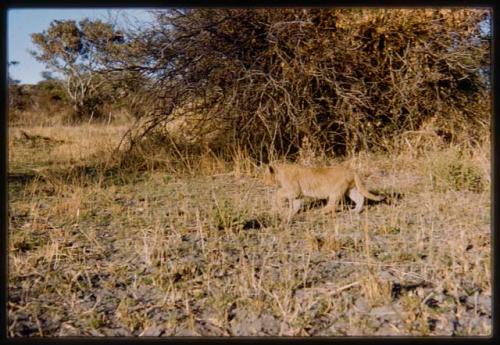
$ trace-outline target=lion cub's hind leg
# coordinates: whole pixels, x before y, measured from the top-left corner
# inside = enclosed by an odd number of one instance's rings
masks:
[[[294,215],[299,212],[300,209],[302,204],[302,200],[300,199],[289,199],[289,204],[291,208],[291,212],[293,216]]]
[[[358,188],[353,187],[348,191],[348,195],[351,200],[356,203],[355,209],[354,209],[356,213],[360,213],[363,209],[364,201],[364,196],[356,189]]]
[[[323,213],[332,213],[332,215],[335,215],[336,209],[338,204],[345,192],[340,190],[336,192],[331,194],[330,194],[328,198],[328,202],[326,206],[323,210]]]
[[[336,208],[340,201],[346,193],[349,187],[349,185],[348,181],[342,181],[344,182],[337,183],[330,191],[328,198],[328,203],[324,210],[324,212],[331,212],[335,215]]]

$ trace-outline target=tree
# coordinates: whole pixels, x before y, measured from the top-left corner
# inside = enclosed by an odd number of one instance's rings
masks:
[[[61,73],[65,77],[66,89],[72,101],[76,117],[91,117],[99,115],[98,111],[101,97],[101,86],[106,82],[106,78],[98,75],[104,71],[101,63],[102,53],[112,45],[120,43],[122,37],[119,32],[115,32],[114,27],[110,24],[98,20],[92,21],[87,18],[77,23],[72,20],[56,20],[52,22],[47,30],[40,33],[32,34],[32,41],[37,47],[39,51],[32,51],[32,55],[38,60],[46,64],[52,71]]]
[[[45,80],[53,80],[55,79],[52,73],[53,72],[47,71],[43,71],[42,70],[41,75],[44,81]]]
[[[10,74],[10,70],[9,69],[8,80],[8,85],[16,85],[20,83],[20,80],[14,79],[12,78]],[[19,62],[17,61],[11,61],[9,62],[8,63],[8,67],[15,66],[19,64]]]
[[[17,61],[11,61],[7,63],[9,68],[8,79],[8,101],[10,113],[11,118],[15,110],[19,110],[25,107],[25,103],[22,100],[22,89],[20,85],[20,80],[15,79],[11,76],[10,71],[10,67],[18,65],[20,63]]]

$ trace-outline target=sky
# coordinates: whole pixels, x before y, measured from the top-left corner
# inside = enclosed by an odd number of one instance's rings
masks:
[[[37,62],[28,51],[36,49],[32,43],[30,35],[47,29],[53,20],[70,19],[78,21],[85,18],[107,20],[110,15],[125,14],[131,19],[141,21],[149,20],[150,16],[146,9],[93,9],[85,8],[79,9],[75,8],[67,9],[31,9],[9,9],[7,20],[8,46],[7,51],[8,61],[18,61],[20,64],[9,67],[9,72],[12,78],[19,80],[23,84],[35,84],[44,78],[41,77],[41,72],[46,70],[45,65]]]

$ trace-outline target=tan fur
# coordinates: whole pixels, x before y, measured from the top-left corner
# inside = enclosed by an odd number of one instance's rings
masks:
[[[279,163],[273,163],[268,166],[268,180],[270,176],[280,187],[277,193],[278,202],[284,199],[288,199],[290,208],[290,217],[297,213],[300,208],[302,198],[307,197],[324,199],[328,198],[328,204],[324,211],[334,211],[341,198],[346,194],[356,203],[355,211],[359,213],[363,209],[364,197],[374,200],[379,201],[384,198],[371,194],[363,185],[360,178],[356,172],[350,168],[344,165],[338,165],[326,167],[307,167],[295,164]]]

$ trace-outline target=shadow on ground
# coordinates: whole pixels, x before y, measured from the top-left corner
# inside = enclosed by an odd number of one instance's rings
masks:
[[[380,201],[370,200],[372,199],[365,198],[365,206],[373,206],[379,204],[393,205],[396,204],[403,198],[403,194],[398,192],[393,192],[389,194],[378,193],[377,195],[384,196],[384,199]],[[303,203],[298,213],[302,213],[310,210],[323,208],[328,204],[328,199],[306,199]],[[342,200],[343,205],[348,209],[354,208],[355,204],[349,197],[345,196]]]
[[[70,183],[77,183],[84,186],[101,182],[103,186],[118,185],[122,185],[139,181],[143,179],[144,177],[142,172],[131,173],[122,169],[118,166],[107,167],[91,166],[71,166],[57,169],[46,169],[42,171],[9,172],[7,181],[9,185],[15,188],[23,188],[30,183],[35,181],[40,182],[48,182],[55,183],[60,182],[65,184]]]
[[[8,173],[8,183],[11,184],[25,185],[36,179],[43,179],[43,176],[42,176],[35,172],[22,172],[18,173]]]

